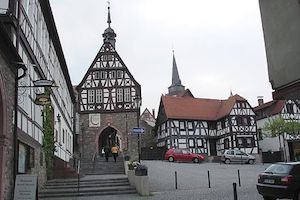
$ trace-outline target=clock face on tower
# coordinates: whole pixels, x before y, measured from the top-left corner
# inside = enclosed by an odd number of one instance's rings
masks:
[[[89,114],[89,127],[100,127],[101,123],[100,122],[100,114]]]

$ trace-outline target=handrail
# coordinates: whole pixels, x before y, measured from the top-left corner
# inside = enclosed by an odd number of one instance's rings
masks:
[[[96,156],[96,152],[94,152],[92,159],[93,164],[95,161]]]
[[[80,170],[81,166],[80,162],[81,164],[80,159],[78,159],[77,168],[77,179],[78,183],[77,181],[78,185],[78,188],[77,186],[78,190],[77,190],[79,194],[80,186]]]
[[[94,171],[95,166],[96,154],[98,153],[94,152],[92,159],[93,169]]]

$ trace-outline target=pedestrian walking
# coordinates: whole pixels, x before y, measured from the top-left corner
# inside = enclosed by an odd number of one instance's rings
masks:
[[[108,145],[107,144],[104,148],[104,152],[106,161],[107,163],[108,161],[110,150]]]
[[[115,145],[114,144],[111,150],[115,163],[118,155],[118,147]]]

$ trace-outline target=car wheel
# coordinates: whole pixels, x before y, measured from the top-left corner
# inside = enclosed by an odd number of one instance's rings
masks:
[[[193,161],[195,163],[199,163],[199,159],[198,158],[194,158]]]
[[[170,162],[174,162],[174,158],[173,157],[169,157],[168,160]]]
[[[231,160],[230,162],[230,159],[226,159],[225,162],[225,164],[230,164]]]
[[[254,164],[254,160],[252,159],[251,159],[247,162],[250,164]]]

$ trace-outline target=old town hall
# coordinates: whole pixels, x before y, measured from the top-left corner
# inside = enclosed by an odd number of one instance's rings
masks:
[[[137,127],[139,112],[141,101],[141,89],[140,85],[135,79],[128,69],[116,50],[116,34],[111,27],[110,7],[108,7],[108,17],[107,21],[108,25],[103,34],[103,44],[88,70],[84,76],[81,82],[77,87],[78,97],[79,124],[81,127],[79,139],[80,153],[83,158],[91,158],[100,153],[104,147],[109,146],[116,145],[123,149],[127,149],[133,158],[137,158],[138,154],[138,147],[137,136],[129,134],[133,127]]]

